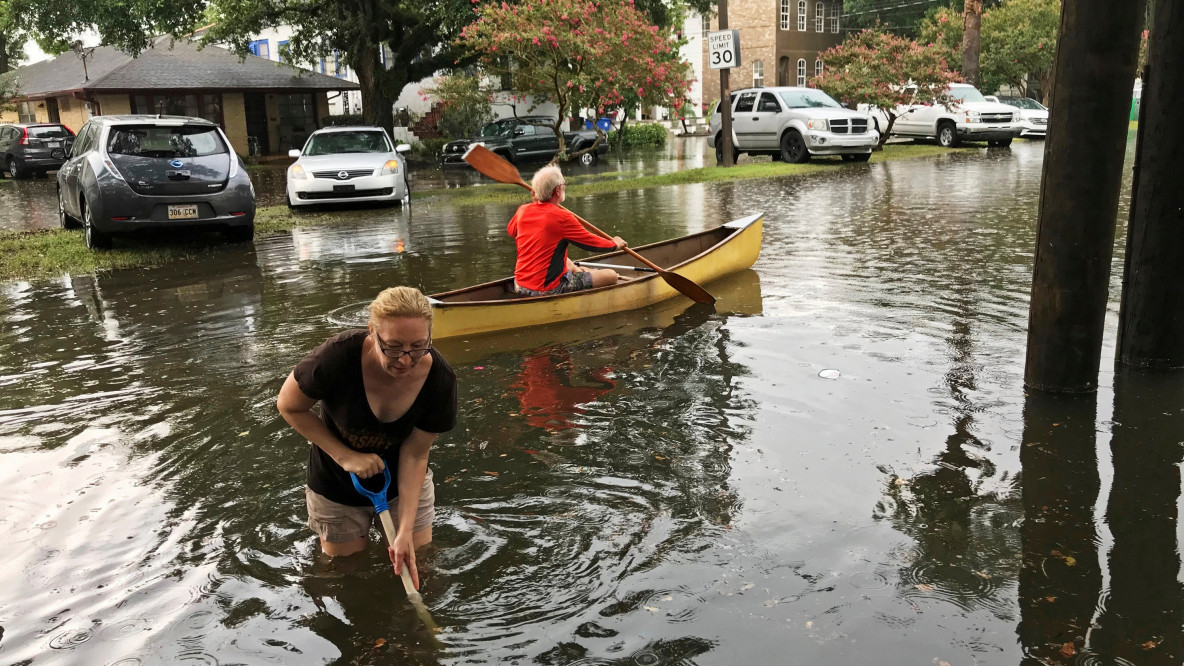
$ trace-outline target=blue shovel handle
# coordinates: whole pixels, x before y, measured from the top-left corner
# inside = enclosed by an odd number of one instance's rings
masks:
[[[389,503],[387,499],[387,493],[391,480],[391,474],[389,468],[384,466],[383,472],[384,478],[384,484],[381,490],[377,492],[370,491],[363,486],[357,475],[351,472],[350,475],[354,488],[362,495],[368,498],[371,502],[376,510],[376,514],[380,514],[385,511],[389,511]]]

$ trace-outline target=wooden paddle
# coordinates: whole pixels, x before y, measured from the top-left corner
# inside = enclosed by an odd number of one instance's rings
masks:
[[[518,185],[533,193],[532,187],[523,180],[515,167],[508,161],[483,146],[473,145],[468,149],[463,159],[484,175],[502,183]],[[702,287],[688,278],[661,268],[630,248],[624,247],[626,252],[659,274],[665,282],[678,291],[698,303],[712,305],[717,300]],[[576,214],[576,219],[591,232],[603,238],[612,240],[610,236]]]

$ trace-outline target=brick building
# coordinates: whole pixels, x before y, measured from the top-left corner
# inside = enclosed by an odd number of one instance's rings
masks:
[[[741,66],[730,70],[730,88],[735,89],[757,86],[785,86],[804,85],[808,79],[821,71],[824,64],[819,58],[819,53],[842,42],[845,35],[842,29],[842,0],[730,0],[728,4],[728,28],[740,30]],[[705,68],[703,74],[703,100],[712,105],[718,97],[720,88],[718,71]],[[703,32],[718,30],[718,19],[703,20]],[[707,42],[704,38],[702,49],[702,62],[708,62]]]

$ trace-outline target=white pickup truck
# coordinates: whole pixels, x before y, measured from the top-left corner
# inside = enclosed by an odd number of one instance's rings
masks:
[[[949,86],[948,94],[954,102],[948,109],[939,104],[926,104],[920,103],[898,106],[896,110],[897,117],[891,129],[891,136],[936,139],[939,144],[945,147],[955,147],[962,141],[986,141],[991,147],[1007,147],[1022,129],[1016,108],[1000,103],[987,101],[979,91],[969,84],[956,83]],[[880,130],[887,127],[887,118],[882,111],[870,110]]]

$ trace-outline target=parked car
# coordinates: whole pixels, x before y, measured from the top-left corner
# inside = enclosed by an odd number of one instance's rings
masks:
[[[1020,126],[1017,121],[1018,111],[1013,107],[997,102],[990,102],[973,86],[963,83],[950,84],[948,93],[954,102],[949,109],[935,103],[915,103],[896,107],[897,117],[891,129],[891,136],[936,139],[939,144],[945,147],[956,147],[962,141],[986,141],[991,147],[1007,147],[1020,132]],[[887,127],[887,118],[880,112],[874,112],[877,124],[881,128]]]
[[[59,169],[65,160],[52,156],[53,151],[62,147],[65,139],[74,136],[73,132],[63,125],[55,124],[8,124],[0,125],[0,176],[6,171],[14,178],[22,178],[32,174],[44,177],[46,172]]]
[[[302,150],[290,150],[289,155],[298,159],[288,168],[286,189],[288,205],[292,207],[332,203],[377,202],[402,203],[409,196],[406,162],[400,153],[408,151],[411,146],[404,144],[396,147],[384,129],[377,127],[347,126],[326,128],[314,132],[307,140]]]
[[[1020,137],[1046,138],[1049,115],[1048,109],[1035,100],[1027,97],[1014,97],[1006,96],[993,98],[988,95],[987,100],[999,102],[1019,109],[1019,116],[1018,120],[1021,130]]]
[[[732,142],[734,154],[768,154],[787,162],[804,163],[813,156],[840,155],[845,161],[867,161],[879,140],[879,135],[867,113],[846,109],[823,91],[801,87],[771,87],[739,90],[732,95]],[[709,131],[718,162],[723,162],[722,129],[722,116],[718,102],[709,122]]]
[[[97,116],[87,121],[75,138],[67,139],[61,154],[66,160],[57,175],[59,218],[64,229],[82,225],[89,249],[110,247],[113,235],[148,229],[219,229],[229,240],[248,241],[253,237],[256,206],[254,190],[244,166],[220,127],[209,121],[193,117],[146,115]]]
[[[475,137],[449,142],[444,146],[441,157],[441,166],[455,166],[464,165],[463,156],[471,145],[478,144],[514,163],[551,160],[559,150],[559,142],[552,129],[556,119],[544,116],[527,116],[518,118],[505,118],[486,124]],[[568,154],[577,152],[591,145],[597,139],[597,132],[589,130],[562,133]],[[608,151],[607,141],[602,141],[595,150],[581,155],[578,161],[584,165],[591,165]]]

